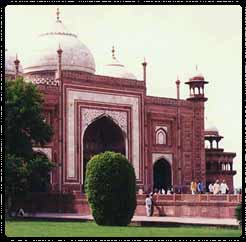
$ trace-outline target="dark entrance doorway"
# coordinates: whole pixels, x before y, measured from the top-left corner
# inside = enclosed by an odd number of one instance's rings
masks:
[[[169,163],[169,162],[164,159],[159,159],[161,160],[156,161],[153,168],[154,184],[154,189],[159,189],[157,190],[164,188],[165,192],[166,191],[171,188],[172,182],[171,183],[172,176],[171,171],[171,167]]]
[[[87,163],[93,155],[107,151],[111,151],[118,152],[124,155],[126,155],[124,134],[118,125],[109,117],[104,116],[96,120],[91,124],[87,128],[84,134],[83,143],[83,184],[84,184],[86,168]]]

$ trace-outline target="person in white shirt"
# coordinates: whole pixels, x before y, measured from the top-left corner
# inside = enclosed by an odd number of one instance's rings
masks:
[[[213,186],[213,194],[216,195],[220,193],[220,187],[219,180],[216,180],[216,181]]]
[[[151,211],[152,201],[149,195],[146,195],[145,204],[146,208],[146,212],[147,216],[151,216]]]
[[[165,194],[165,191],[163,187],[162,190],[162,194]]]
[[[213,184],[211,182],[208,187],[210,195],[211,194],[213,194]]]
[[[221,195],[222,194],[226,194],[227,192],[228,190],[229,192],[229,189],[225,181],[226,180],[223,180],[220,186]]]

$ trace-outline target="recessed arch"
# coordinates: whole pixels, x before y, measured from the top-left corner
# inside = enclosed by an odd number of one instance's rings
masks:
[[[128,154],[127,153],[127,141],[126,136],[122,130],[119,126],[111,117],[106,115],[102,115],[94,119],[90,124],[85,130],[83,134],[83,149],[82,172],[82,183],[84,184],[85,175],[86,171],[86,165],[93,155],[101,153],[107,151],[111,151],[118,152],[124,155]]]
[[[172,187],[172,169],[171,165],[169,161],[163,158],[161,158],[154,162],[153,167],[153,188],[158,190],[163,188],[166,191]]]

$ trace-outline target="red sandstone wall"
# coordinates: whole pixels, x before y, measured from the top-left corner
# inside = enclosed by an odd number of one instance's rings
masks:
[[[144,190],[150,191],[153,187],[153,170],[152,153],[162,153],[164,152],[172,154],[173,158],[172,166],[173,176],[173,187],[180,185],[183,187],[183,192],[189,192],[189,186],[193,176],[198,179],[202,179],[205,184],[205,169],[204,146],[204,102],[198,102],[194,103],[190,101],[180,100],[178,105],[177,99],[153,97],[146,96],[146,88],[143,82],[93,75],[83,73],[63,72],[63,80],[64,84],[73,86],[78,89],[82,89],[86,86],[91,88],[103,90],[119,91],[127,93],[134,93],[141,96],[141,106],[142,112],[141,122],[143,142],[141,146],[141,155],[142,161],[140,167],[140,179],[137,185],[144,185]],[[51,121],[55,132],[52,142],[47,146],[52,148],[52,156],[54,161],[58,162],[59,147],[58,142],[58,86],[40,85],[40,88],[44,94],[45,100],[44,110],[45,109],[51,112]],[[170,135],[166,146],[159,146],[154,144],[155,136],[155,125],[163,125],[168,127]],[[59,167],[52,172],[52,184],[53,190],[57,190],[59,181]],[[65,191],[80,190],[81,186],[76,179],[77,184],[70,185],[68,180],[62,189]],[[177,118],[177,106],[179,106],[180,118],[181,123],[180,128],[181,147],[178,147]],[[40,73],[45,78],[52,79],[55,73]],[[40,77],[34,73],[27,76],[33,79],[37,79]],[[64,159],[62,169],[66,168],[66,161]],[[80,171],[81,161],[77,164]],[[65,173],[63,169],[62,174]]]
[[[239,202],[242,201],[242,196],[238,194],[239,195],[211,195],[203,194],[199,195],[179,194],[174,195],[168,195],[160,196],[157,205],[154,209],[154,216],[171,216],[180,217],[184,216],[195,217],[200,217],[223,218],[235,218],[235,209]],[[138,196],[138,201],[136,210],[134,215],[146,216],[146,210],[144,202],[144,196]]]
[[[235,208],[242,200],[242,194],[232,195],[213,195],[203,194],[199,195],[181,194],[175,194],[173,195],[165,195],[159,196],[156,207],[154,209],[154,216],[171,216],[180,217],[184,216],[195,217],[228,218],[235,218]],[[44,194],[40,193],[28,198],[27,200],[21,198],[16,201],[15,208],[22,207],[27,212],[51,212],[74,213],[85,215],[91,214],[91,210],[89,206],[86,198],[84,195],[76,194],[65,194],[60,196],[59,194]],[[142,216],[146,216],[145,201],[145,195],[137,195],[137,206],[135,211],[135,215]]]
[[[152,153],[168,153],[173,155],[172,167],[173,177],[173,187],[182,186],[182,191],[188,193],[190,192],[189,188],[191,180],[194,178],[198,180],[202,180],[205,185],[206,179],[205,148],[204,147],[204,102],[193,102],[184,100],[180,100],[179,105],[176,99],[167,98],[149,97],[147,95],[145,102],[145,110],[147,122],[145,143],[147,155],[147,181],[145,185],[145,191],[151,190],[153,186],[153,170]],[[164,126],[168,127],[168,144],[160,146],[155,145],[155,126]],[[177,124],[178,120],[178,116],[180,116],[180,141],[181,139],[180,147],[178,147],[178,128]]]

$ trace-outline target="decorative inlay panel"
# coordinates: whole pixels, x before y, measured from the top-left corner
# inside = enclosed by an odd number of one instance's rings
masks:
[[[168,153],[152,153],[152,164],[153,164],[158,160],[162,158],[166,159],[169,163],[171,166],[172,168],[172,161],[173,157],[172,159],[172,154]]]
[[[96,119],[103,116],[107,116],[111,117],[116,124],[120,127],[125,134],[127,134],[127,114],[126,112],[118,111],[114,111],[95,109],[91,109],[83,108],[82,111],[82,133],[84,133],[85,129]]]
[[[132,130],[130,138],[131,149],[132,153],[131,154],[132,159],[131,161],[135,170],[136,178],[139,179],[140,175],[140,131],[141,127],[140,122],[140,109],[139,98],[135,96],[118,95],[111,93],[80,90],[67,89],[66,110],[66,131],[67,129],[66,138],[66,160],[67,164],[66,173],[66,179],[72,179],[77,178],[76,165],[79,161],[81,165],[83,164],[82,160],[78,161],[77,157],[75,138],[79,134],[75,134],[75,121],[77,118],[75,114],[75,102],[81,101],[89,101],[100,104],[99,106],[103,103],[117,106],[122,105],[129,105],[131,112],[130,129]],[[84,132],[85,128],[96,118],[100,115],[109,115],[120,127],[127,135],[127,113],[125,112],[108,111],[96,110],[92,112],[87,110],[87,115],[82,115],[82,119],[84,119],[85,123],[82,130]],[[83,181],[83,174],[80,175],[80,180]],[[77,144],[81,146],[84,144]]]

